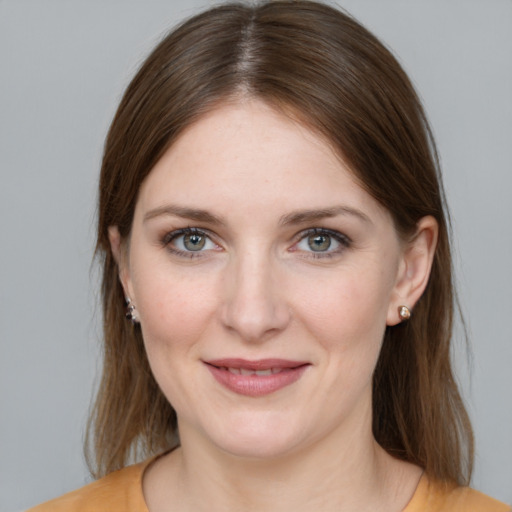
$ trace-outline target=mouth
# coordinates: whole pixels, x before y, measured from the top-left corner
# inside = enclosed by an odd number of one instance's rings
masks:
[[[265,359],[254,361],[239,359],[220,359],[204,361],[204,363],[217,381],[226,388],[235,393],[247,396],[257,397],[270,394],[290,385],[299,380],[307,368],[311,366],[309,362],[278,359]]]

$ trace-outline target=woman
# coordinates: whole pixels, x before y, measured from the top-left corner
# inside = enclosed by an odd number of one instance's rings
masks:
[[[97,250],[102,258],[105,347],[104,372],[90,428],[97,482],[34,510],[380,510],[384,511],[449,510],[508,511],[506,506],[467,488],[472,464],[472,430],[452,374],[449,357],[453,298],[448,230],[434,146],[422,108],[406,76],[389,52],[369,33],[349,17],[325,5],[303,1],[220,6],[190,20],[173,32],[154,50],[128,88],[112,124],[102,166]],[[129,459],[149,456],[146,462],[126,468]]]

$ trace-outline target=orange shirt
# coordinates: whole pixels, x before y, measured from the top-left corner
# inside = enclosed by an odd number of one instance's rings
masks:
[[[90,484],[82,488],[30,509],[26,512],[149,512],[145,503],[142,491],[142,476],[145,469],[154,458],[142,463],[124,468]],[[466,487],[456,487],[430,481],[427,477],[423,475],[411,500],[403,512],[512,512],[510,507],[479,492]]]
[[[431,482],[426,475],[423,475],[413,496],[409,503],[403,512],[512,512],[512,508],[480,492],[467,487],[458,487],[454,485],[448,485],[441,482]]]

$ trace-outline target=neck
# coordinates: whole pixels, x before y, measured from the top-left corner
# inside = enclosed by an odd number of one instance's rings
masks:
[[[371,433],[371,422],[367,421],[357,429],[348,429],[353,435],[337,432],[330,436],[314,442],[299,451],[294,451],[276,458],[243,458],[225,452],[210,444],[192,430],[185,429],[182,435],[182,447],[168,455],[160,464],[159,476],[156,467],[152,487],[146,486],[145,492],[148,503],[152,511],[152,499],[158,497],[159,506],[154,506],[154,510],[210,511],[214,502],[216,510],[287,511],[336,510],[351,511],[378,510],[402,510],[411,497],[419,477],[419,469],[415,467],[411,478],[412,466],[395,460],[377,445]]]
[[[355,506],[362,496],[368,497],[368,491],[375,491],[379,483],[379,449],[372,443],[363,450],[353,447],[335,452],[326,446],[307,449],[277,458],[261,460],[257,459],[244,459],[226,454],[201,459],[208,471],[196,471],[198,459],[182,451],[182,463],[185,487],[201,489],[200,495],[208,496],[220,505],[219,510],[289,511],[316,510],[326,510],[337,509],[342,503],[345,511],[352,502]],[[196,502],[195,511],[199,509]]]

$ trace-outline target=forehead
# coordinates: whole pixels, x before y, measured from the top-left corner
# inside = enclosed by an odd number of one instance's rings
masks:
[[[357,182],[348,166],[317,133],[259,100],[247,100],[222,105],[204,116],[187,128],[160,159],[142,185],[139,196],[139,206],[145,209],[159,207],[169,202],[197,206],[227,214],[237,207],[255,212],[273,210],[286,214],[286,210],[308,207],[317,208],[340,204],[367,209],[373,214],[382,214],[383,209]]]

